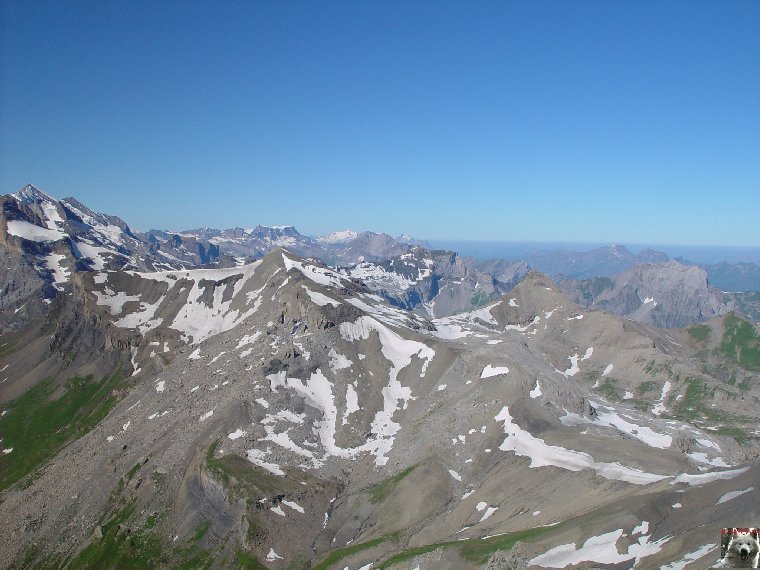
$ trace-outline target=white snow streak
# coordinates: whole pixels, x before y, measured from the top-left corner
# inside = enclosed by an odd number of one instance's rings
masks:
[[[617,463],[604,463],[598,462],[589,454],[546,444],[544,440],[534,436],[514,423],[507,407],[505,405],[495,419],[504,422],[504,429],[507,436],[498,449],[505,451],[513,451],[516,455],[527,457],[531,460],[530,468],[553,466],[572,471],[579,471],[585,469],[592,469],[604,478],[624,481],[635,484],[648,484],[668,477],[649,473]]]
[[[509,372],[509,368],[505,366],[503,367],[493,367],[489,364],[490,365],[486,365],[481,374],[480,378],[482,379],[504,374],[506,374]]]

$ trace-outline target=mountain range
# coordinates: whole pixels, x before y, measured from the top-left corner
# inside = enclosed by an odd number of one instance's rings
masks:
[[[524,264],[477,269],[452,252],[439,252],[397,238],[384,260],[350,232],[311,242],[346,257],[340,268],[295,251],[300,239],[292,228],[261,228],[239,236],[214,231],[134,233],[121,220],[92,213],[70,199],[58,201],[28,188],[3,199],[0,251],[5,262],[0,352],[0,554],[9,567],[118,567],[119,559],[136,568],[556,568],[578,563],[580,567],[709,568],[719,559],[721,526],[755,526],[759,503],[760,333],[751,321],[702,299],[696,325],[689,298],[695,291],[713,295],[702,270],[672,262],[640,266],[599,286],[574,279],[559,284]],[[265,254],[225,248],[221,237],[267,244]],[[659,328],[677,315],[691,315],[683,328]]]

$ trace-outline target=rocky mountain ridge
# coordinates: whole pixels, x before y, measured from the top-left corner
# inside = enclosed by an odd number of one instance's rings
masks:
[[[116,554],[148,567],[190,564],[224,567],[260,564],[270,568],[367,567],[470,568],[508,564],[524,567],[560,567],[575,560],[591,564],[635,564],[654,568],[693,556],[697,567],[708,567],[716,558],[714,533],[724,519],[747,522],[757,516],[757,401],[751,397],[757,374],[746,369],[744,388],[704,371],[695,359],[705,341],[688,331],[662,331],[576,305],[542,274],[529,273],[512,291],[477,310],[442,318],[426,318],[388,303],[359,280],[279,248],[262,259],[239,267],[152,272],[96,271],[78,273],[68,294],[59,291],[52,305],[62,315],[24,330],[36,342],[21,342],[16,333],[4,333],[2,414],[2,472],[28,462],[33,442],[11,428],[33,403],[27,397],[42,380],[40,365],[63,372],[59,391],[50,396],[61,410],[65,395],[88,385],[63,382],[66,374],[87,373],[85,349],[101,354],[100,373],[121,372],[121,378],[103,394],[117,394],[102,418],[13,482],[4,479],[0,518],[0,552],[16,565],[97,566]],[[74,343],[50,350],[50,326],[56,337]],[[710,322],[717,339],[723,324]],[[582,544],[607,544],[602,552]]]
[[[122,219],[94,212],[73,198],[58,201],[31,185],[4,197],[0,225],[0,246],[7,247],[9,256],[17,255],[24,259],[11,264],[1,288],[6,292],[0,299],[0,322],[22,324],[28,316],[41,315],[56,291],[65,288],[74,273],[82,271],[125,269],[156,271],[203,267],[231,267],[257,259],[276,248],[285,246],[298,255],[315,258],[342,268],[341,272],[362,279],[390,302],[423,315],[440,317],[475,308],[511,290],[532,267],[525,262],[500,260],[484,262],[458,256],[455,252],[431,250],[414,238],[348,230],[317,238],[306,237],[291,226],[221,229],[202,228],[181,232],[154,230],[134,233]],[[579,304],[598,307],[656,326],[680,326],[738,309],[756,320],[759,305],[753,293],[722,293],[708,286],[697,269],[680,272],[694,276],[687,281],[665,278],[674,274],[675,261],[646,264],[650,284],[636,288],[652,290],[641,297],[630,288],[617,290],[611,284],[629,280],[631,272],[642,271],[631,268],[618,275],[587,280],[563,280],[563,287]],[[660,253],[650,251],[634,256],[624,246],[609,246],[569,259],[570,266],[583,273],[591,269],[604,273],[612,267],[625,266],[638,259],[661,259]],[[678,281],[682,290],[680,297],[667,289]],[[642,306],[656,293],[658,306]]]
[[[635,321],[665,328],[679,328],[737,310],[737,306],[727,294],[710,285],[705,270],[696,266],[687,266],[672,260],[665,263],[639,265],[611,277],[601,277],[588,280],[563,280],[559,286],[576,302],[586,307],[591,307],[611,312]]]

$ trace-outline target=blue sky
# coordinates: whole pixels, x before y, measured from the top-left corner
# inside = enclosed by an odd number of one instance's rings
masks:
[[[369,2],[19,2],[0,2],[0,192],[10,192],[31,181],[57,197],[73,195],[97,210],[117,214],[137,229],[246,226],[289,223],[312,236],[347,227],[442,239],[760,245],[760,2],[704,1]]]

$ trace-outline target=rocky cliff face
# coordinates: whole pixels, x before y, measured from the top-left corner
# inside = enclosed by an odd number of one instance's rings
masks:
[[[561,283],[562,289],[572,298],[581,305],[605,310],[625,317],[635,321],[666,328],[675,328],[710,319],[736,309],[736,305],[723,293],[710,285],[704,270],[696,266],[687,266],[675,261],[657,264],[642,264],[610,278],[598,278],[587,280],[566,280]]]
[[[512,289],[529,270],[525,263],[513,263],[501,267],[498,278],[490,273],[485,273],[476,269],[472,261],[462,258],[453,252],[426,249],[421,247],[415,247],[409,252],[382,262],[365,262],[340,270],[345,274],[361,280],[393,304],[427,317],[439,317],[448,316],[484,305]]]

